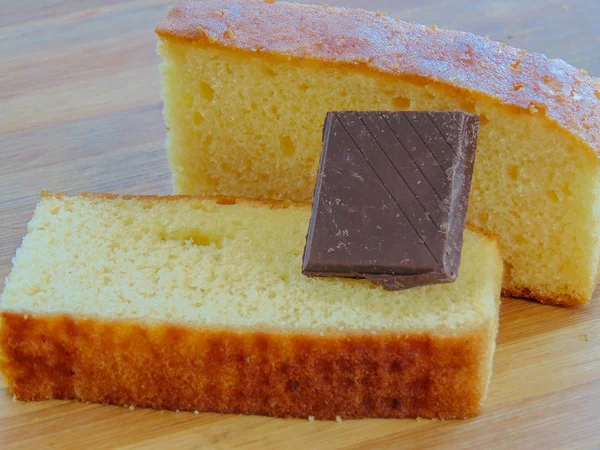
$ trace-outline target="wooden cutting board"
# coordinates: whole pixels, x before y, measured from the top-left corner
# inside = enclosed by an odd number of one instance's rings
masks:
[[[41,189],[66,192],[93,191],[169,194],[172,187],[164,153],[164,126],[161,115],[160,86],[153,28],[172,5],[166,0],[2,0],[0,9],[0,283],[10,271],[10,261],[23,235]],[[78,448],[153,447],[364,448],[600,448],[600,291],[588,306],[574,309],[551,307],[514,299],[503,300],[497,352],[489,396],[482,415],[467,421],[370,420],[335,422],[314,422],[253,417],[167,412],[56,401],[37,403],[17,402],[0,386],[0,448]],[[445,0],[328,0],[332,4],[379,9],[406,20],[468,30],[531,50],[546,52],[600,76],[600,3],[596,0]]]

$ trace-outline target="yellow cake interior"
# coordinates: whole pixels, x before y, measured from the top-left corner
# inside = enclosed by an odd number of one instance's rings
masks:
[[[600,254],[598,235],[600,224],[600,166],[594,153],[575,137],[551,124],[540,110],[521,111],[420,77],[402,78],[367,71],[357,67],[344,67],[304,60],[290,60],[164,37],[157,49],[164,59],[162,66],[166,123],[169,128],[168,151],[176,192],[188,194],[222,194],[266,199],[270,198],[311,201],[321,147],[321,135],[325,112],[334,110],[462,110],[480,115],[481,124],[468,220],[498,235],[506,263],[504,289],[507,294],[532,295],[543,301],[570,304],[582,303],[589,299],[594,288]]]
[[[157,200],[153,199],[58,198],[50,197],[41,201],[29,226],[0,300],[1,310],[36,314],[68,314],[75,317],[110,319],[130,319],[144,322],[184,324],[204,328],[324,333],[355,332],[434,333],[438,335],[452,335],[485,329],[494,331],[497,320],[502,264],[496,241],[485,236],[466,230],[462,261],[457,282],[391,292],[362,280],[334,278],[310,278],[301,274],[301,260],[310,213],[310,205],[275,208],[255,203],[220,204],[215,200],[187,198]]]

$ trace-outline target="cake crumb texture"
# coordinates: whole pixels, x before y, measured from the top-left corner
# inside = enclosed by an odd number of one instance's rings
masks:
[[[28,233],[17,253],[1,299],[1,308],[33,313],[129,318],[213,327],[256,328],[285,331],[340,332],[425,331],[435,327],[439,333],[450,334],[461,328],[478,325],[494,308],[495,277],[498,263],[489,255],[497,245],[471,230],[464,233],[471,256],[462,260],[459,281],[444,285],[433,285],[398,293],[388,292],[364,280],[333,278],[317,279],[301,275],[301,262],[311,209],[309,204],[277,203],[266,204],[234,199],[207,199],[188,197],[146,197],[130,198],[94,196],[63,197],[47,195],[40,203],[28,227]]]

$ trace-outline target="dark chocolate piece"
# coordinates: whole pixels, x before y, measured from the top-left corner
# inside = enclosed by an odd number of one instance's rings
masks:
[[[348,112],[328,112],[323,132],[323,146],[303,262],[302,272],[306,275],[365,278],[391,291],[429,284],[451,282],[456,279],[459,266],[479,124],[478,116],[456,111],[434,112]]]

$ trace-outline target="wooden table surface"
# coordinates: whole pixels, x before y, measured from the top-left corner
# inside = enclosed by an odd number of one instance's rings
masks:
[[[0,284],[9,272],[11,261],[42,188],[73,193],[84,191],[170,194],[171,183],[164,150],[164,126],[161,114],[160,86],[153,28],[172,6],[170,0],[0,0]],[[482,415],[467,421],[364,420],[339,423],[237,416],[167,412],[56,401],[37,403],[17,402],[0,386],[0,448],[113,448],[118,447],[195,448],[297,448],[600,448],[600,291],[589,305],[575,309],[552,307],[514,299],[503,300],[497,352],[489,396]],[[600,4],[599,0],[328,0],[330,4],[375,8],[405,20],[468,30],[530,50],[560,57],[598,77],[600,73]]]

